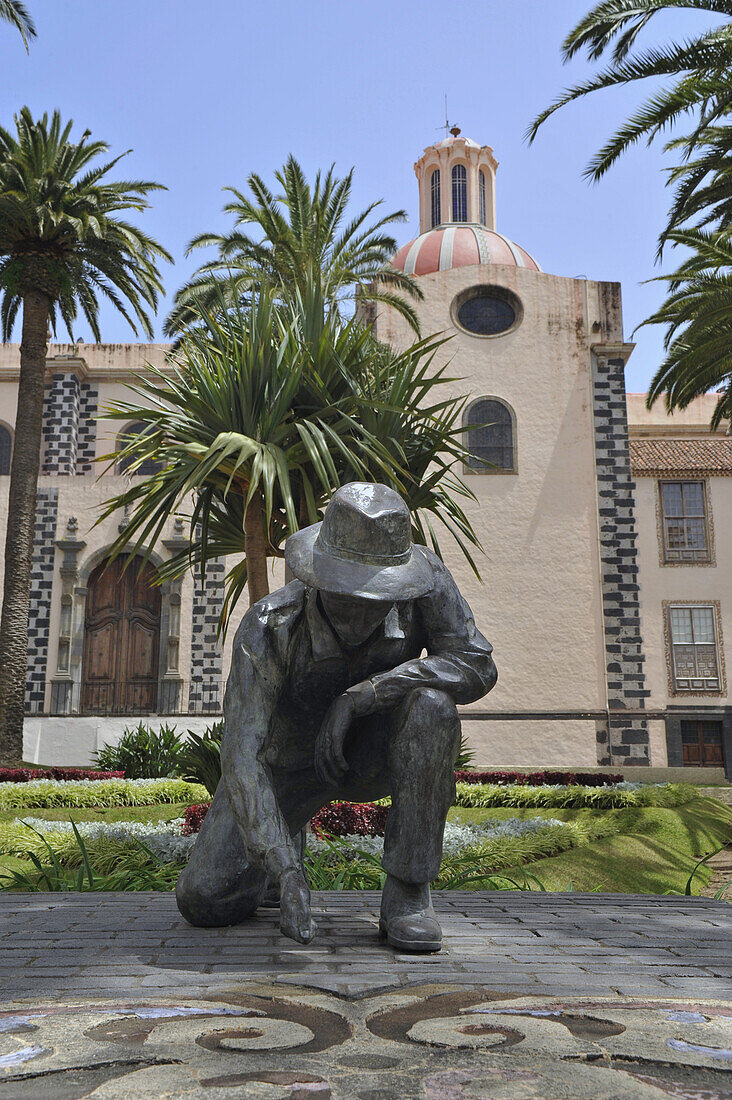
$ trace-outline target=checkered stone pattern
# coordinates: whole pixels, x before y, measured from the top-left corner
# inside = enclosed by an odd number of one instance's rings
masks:
[[[96,451],[97,427],[96,417],[98,410],[98,389],[87,382],[82,382],[80,388],[80,404],[76,469],[77,474],[91,473],[94,468],[94,462]]]
[[[31,569],[31,589],[29,611],[28,642],[28,668],[26,688],[26,709],[31,713],[39,713],[43,709],[47,667],[50,626],[51,593],[53,584],[55,542],[58,512],[58,488],[43,488],[38,489],[34,537],[34,548]]]
[[[595,364],[593,390],[602,590],[608,698],[611,713],[609,728],[598,732],[598,763],[602,765],[647,765],[650,761],[648,725],[646,718],[622,715],[623,710],[643,710],[649,693],[645,686],[644,657],[640,617],[634,486],[630,467],[623,359],[598,357]]]
[[[55,373],[50,384],[46,390],[44,401],[43,426],[44,451],[41,473],[46,474],[56,474],[67,475],[76,473],[79,421],[81,400],[79,379],[72,373]]]
[[[190,688],[189,693],[189,713],[204,714],[219,714],[222,706],[222,648],[217,635],[217,626],[224,599],[224,589],[223,582],[225,570],[224,558],[217,558],[207,564],[203,587],[197,575],[193,597]]]

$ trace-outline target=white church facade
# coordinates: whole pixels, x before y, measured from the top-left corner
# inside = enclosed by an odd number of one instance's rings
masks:
[[[713,395],[672,418],[625,391],[624,368],[633,346],[623,339],[620,285],[546,274],[528,251],[496,230],[496,161],[491,151],[456,132],[426,150],[415,166],[419,186],[420,234],[397,252],[393,264],[417,277],[424,299],[416,304],[423,334],[450,334],[442,353],[451,364],[454,392],[469,396],[463,420],[473,459],[463,476],[477,498],[465,507],[482,544],[479,582],[447,534],[442,542],[445,556],[481,628],[494,645],[500,681],[487,698],[462,710],[464,728],[481,767],[693,767],[732,772],[732,714],[725,668],[725,638],[732,638],[732,435],[708,431]],[[50,346],[31,609],[25,759],[46,763],[89,763],[90,753],[141,717],[199,729],[219,713],[233,630],[223,648],[215,639],[225,562],[210,569],[204,589],[189,576],[159,589],[128,571],[122,579],[102,568],[120,519],[94,526],[101,502],[120,489],[129,474],[116,468],[101,477],[95,459],[113,450],[121,425],[97,417],[150,362],[164,369],[167,344]],[[18,346],[0,346],[0,524],[4,525],[19,362]],[[381,304],[369,317],[379,339],[401,349],[414,339],[403,318]],[[162,560],[178,548],[185,534],[174,522],[154,554]]]

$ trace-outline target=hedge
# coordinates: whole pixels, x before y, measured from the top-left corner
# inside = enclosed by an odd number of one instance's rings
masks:
[[[454,772],[457,782],[477,784],[562,785],[581,785],[589,787],[613,785],[624,781],[624,775],[617,773],[592,773],[561,771],[518,772],[514,771],[491,771],[483,772],[462,770]]]
[[[155,805],[163,803],[185,803],[199,802],[207,796],[206,787],[179,779],[163,778],[134,780],[127,779],[62,781],[39,779],[18,783],[5,783],[0,786],[0,810],[33,808]]]
[[[7,768],[0,768],[0,783],[7,782],[24,783],[36,779],[46,779],[62,781],[79,780],[85,780],[98,781],[125,777],[125,771],[97,771],[78,768],[72,768],[52,767],[47,769]]]
[[[455,805],[462,807],[484,808],[501,806],[551,808],[618,808],[634,806],[674,807],[685,804],[698,796],[697,788],[688,783],[650,784],[592,788],[582,785],[540,786],[490,784],[476,785],[461,782],[457,784]]]

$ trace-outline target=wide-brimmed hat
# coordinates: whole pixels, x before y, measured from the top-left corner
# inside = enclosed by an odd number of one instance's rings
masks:
[[[420,549],[412,544],[410,516],[405,503],[395,491],[384,485],[354,482],[338,489],[329,502],[322,521],[290,536],[285,545],[285,560],[294,575],[309,586],[325,591],[367,599],[396,601],[416,598],[427,593],[434,586],[432,570]]]

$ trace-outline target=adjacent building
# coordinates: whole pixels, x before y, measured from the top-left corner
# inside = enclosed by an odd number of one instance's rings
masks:
[[[452,391],[467,396],[463,427],[473,456],[463,475],[477,499],[466,508],[482,543],[479,582],[447,533],[442,541],[446,558],[483,631],[494,644],[500,682],[487,698],[463,710],[464,726],[481,765],[594,767],[732,766],[732,715],[725,672],[724,637],[732,637],[732,436],[708,431],[713,396],[672,417],[625,392],[624,366],[634,347],[624,339],[619,284],[548,275],[530,251],[499,233],[496,218],[496,161],[491,149],[468,140],[455,128],[447,139],[427,148],[415,166],[420,197],[420,233],[394,256],[394,266],[417,276],[425,298],[417,306],[423,332],[451,335],[442,355],[451,362]],[[152,363],[165,370],[166,345],[62,345],[49,348],[47,396],[31,610],[26,755],[30,760],[85,763],[93,750],[142,715],[199,728],[219,712],[228,652],[215,638],[226,562],[214,563],[203,586],[188,575],[159,589],[147,573],[103,569],[122,516],[94,526],[102,500],[121,489],[130,473],[113,464],[100,479],[97,460],[138,427],[100,419],[105,403],[124,395],[124,384]],[[19,358],[17,346],[0,347],[0,510],[5,507]],[[369,316],[378,338],[401,349],[414,338],[402,317],[381,306]],[[184,537],[182,523],[173,520],[152,561],[172,555]]]

